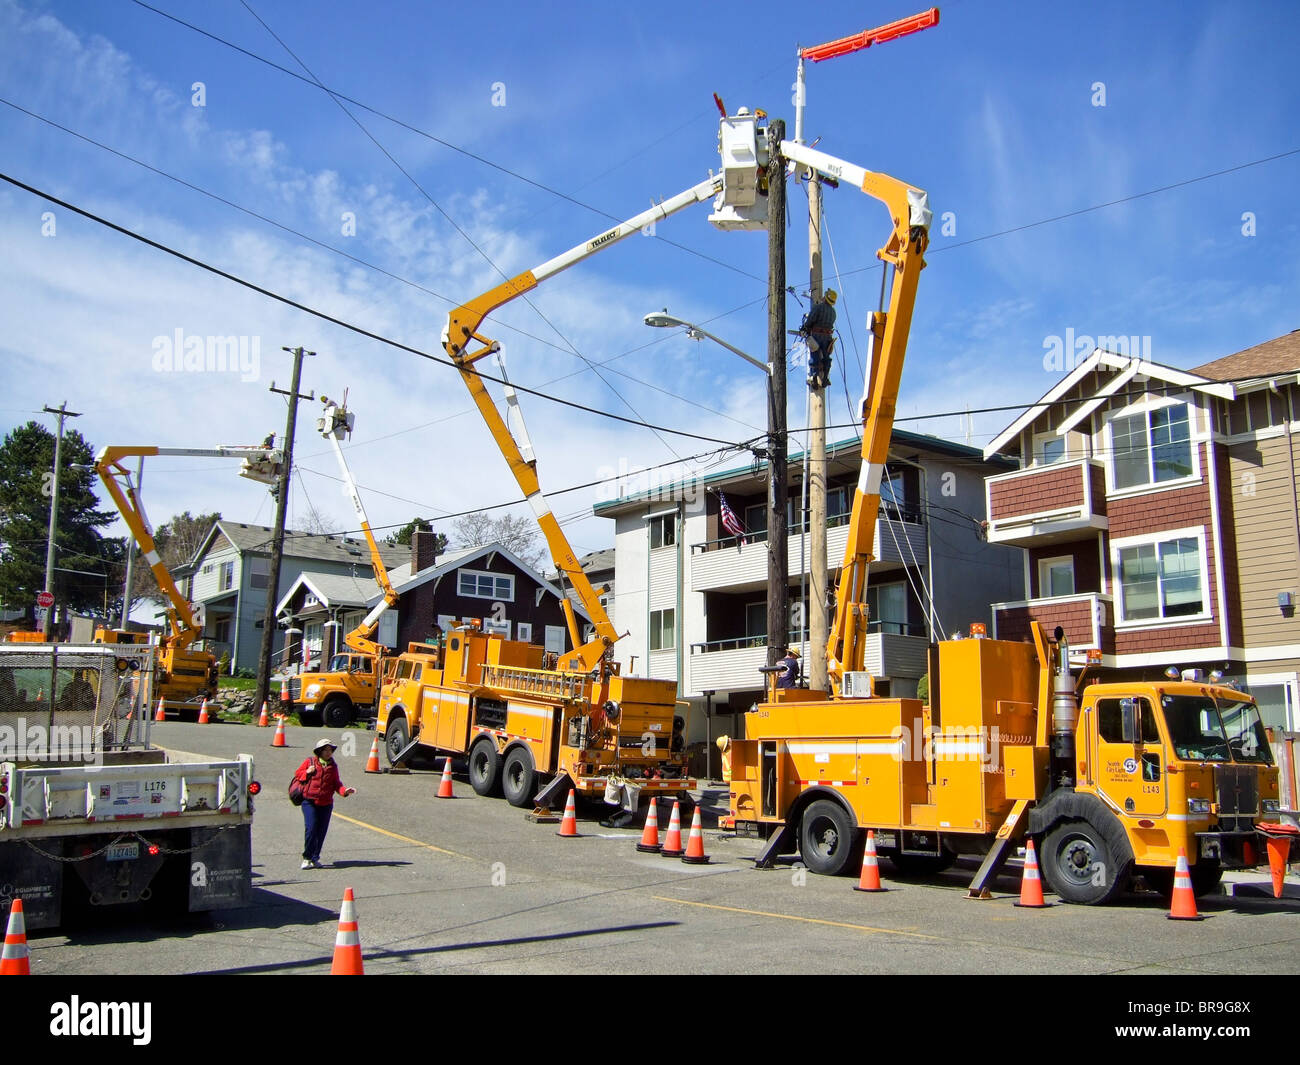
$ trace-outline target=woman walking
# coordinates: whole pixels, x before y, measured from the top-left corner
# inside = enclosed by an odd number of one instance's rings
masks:
[[[333,757],[336,747],[328,738],[321,738],[313,749],[313,755],[304,761],[295,774],[295,779],[304,783],[304,797],[301,809],[304,815],[305,839],[301,869],[322,868],[320,856],[330,821],[335,793],[345,797],[355,794],[355,789],[345,787],[342,783]]]

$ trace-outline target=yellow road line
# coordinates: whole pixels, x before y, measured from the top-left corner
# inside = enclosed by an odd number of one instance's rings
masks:
[[[438,853],[458,858],[463,860],[474,861],[471,857],[402,835],[390,831],[335,812],[333,817],[378,833],[396,840],[431,850]]]
[[[781,919],[856,930],[932,940],[936,940],[940,937],[905,931],[832,921],[792,915],[753,910],[662,896],[651,896],[655,900],[749,915]]]

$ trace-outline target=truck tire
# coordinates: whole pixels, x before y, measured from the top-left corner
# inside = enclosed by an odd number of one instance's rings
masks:
[[[384,740],[386,757],[390,766],[397,766],[397,757],[410,742],[405,717],[390,718],[387,723]]]
[[[1048,885],[1064,902],[1087,905],[1103,904],[1110,901],[1127,886],[1134,864],[1131,850],[1113,838],[1114,833],[1105,833],[1087,820],[1074,819],[1062,821],[1053,826],[1044,839],[1040,861],[1042,874]]]
[[[354,709],[350,700],[345,697],[338,696],[331,698],[324,703],[321,711],[324,725],[330,728],[345,728],[354,721]]]
[[[475,743],[469,753],[469,775],[471,784],[476,794],[487,797],[499,794],[502,771],[502,758],[493,741],[485,737]]]
[[[501,783],[504,797],[510,805],[520,808],[531,807],[536,791],[536,773],[534,761],[530,750],[525,746],[516,746],[507,753],[502,766]]]
[[[846,810],[836,801],[823,799],[812,802],[803,812],[800,825],[800,855],[805,866],[814,873],[832,876],[851,871],[851,861],[859,834]]]

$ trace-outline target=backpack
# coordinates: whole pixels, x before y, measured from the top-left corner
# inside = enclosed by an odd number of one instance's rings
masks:
[[[291,780],[288,791],[289,800],[295,806],[302,806],[305,796],[306,781],[299,778],[297,770]]]

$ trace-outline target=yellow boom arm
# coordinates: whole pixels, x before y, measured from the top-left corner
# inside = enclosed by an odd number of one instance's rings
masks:
[[[620,638],[539,487],[535,459],[524,455],[473,366],[480,358],[500,351],[500,343],[479,334],[484,319],[496,309],[534,289],[542,281],[679,210],[714,197],[722,190],[722,176],[707,180],[479,296],[450,312],[441,342],[457,368],[478,409],[536,517],[557,571],[571,582],[596,631],[594,639],[581,644],[572,611],[565,611],[575,649],[560,658],[559,668],[587,673],[599,667],[607,649]],[[481,346],[470,351],[474,342]]]
[[[828,675],[835,690],[840,690],[844,673],[863,670],[868,617],[865,595],[869,563],[873,560],[874,538],[879,509],[881,480],[889,449],[899,388],[917,288],[932,215],[926,192],[889,176],[865,170],[794,142],[781,142],[782,155],[837,180],[857,185],[863,192],[887,205],[894,226],[887,244],[876,255],[893,271],[888,310],[871,314],[873,355],[862,403],[862,459],[837,593],[836,612],[826,648]]]
[[[123,462],[127,459],[160,456],[211,457],[233,457],[244,459],[241,475],[266,483],[274,483],[282,457],[281,451],[260,447],[221,446],[213,449],[169,448],[147,446],[117,446],[103,448],[96,456],[95,469],[140,549],[169,605],[167,613],[171,634],[163,640],[163,645],[184,650],[200,635],[190,604],[180,592],[158,552],[151,526],[136,488]]]
[[[346,409],[346,394],[343,404],[336,404],[322,396],[325,412],[318,422],[318,429],[333,447],[345,485],[344,491],[352,502],[369,547],[375,579],[383,594],[383,599],[371,611],[344,639],[346,646],[358,652],[379,657],[387,653],[387,647],[372,640],[380,618],[388,608],[397,605],[399,598],[392,586],[380,551],[368,521],[366,513],[340,444],[341,439],[350,435],[353,428],[355,416]]]

